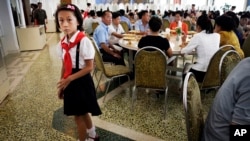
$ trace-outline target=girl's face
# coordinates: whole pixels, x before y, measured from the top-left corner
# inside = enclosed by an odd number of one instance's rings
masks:
[[[68,35],[69,38],[71,38],[77,30],[77,27],[79,24],[73,12],[69,11],[60,11],[58,14],[58,19],[60,28],[64,33]]]

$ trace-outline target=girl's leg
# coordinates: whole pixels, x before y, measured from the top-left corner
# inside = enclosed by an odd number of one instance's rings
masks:
[[[94,138],[96,138],[96,134],[95,127],[93,126],[91,118],[89,114],[85,114],[83,117],[85,124],[87,128],[87,132],[89,136],[89,137]]]
[[[85,140],[87,137],[87,128],[83,117],[85,116],[80,115],[82,116],[75,116],[75,124],[76,122],[78,132],[79,138],[80,141],[85,141]]]

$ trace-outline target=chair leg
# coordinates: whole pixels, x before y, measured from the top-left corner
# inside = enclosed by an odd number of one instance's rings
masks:
[[[101,71],[100,78],[96,81],[98,81],[97,84],[96,89],[96,93],[99,86],[100,81],[102,77],[103,73]]]
[[[92,73],[92,76],[93,78],[97,70],[96,69],[95,67]]]
[[[130,78],[129,75],[127,75],[129,84],[129,95],[131,96],[132,91]]]
[[[164,119],[166,119],[167,107],[167,102],[168,90],[168,86],[165,90],[165,94],[164,105]]]
[[[110,84],[113,79],[112,77],[111,79],[108,83],[108,86],[105,91],[103,102],[104,104],[106,96],[110,86]]]
[[[92,78],[93,76],[94,78],[94,75],[97,81],[97,69],[95,68],[93,72]]]
[[[194,55],[192,55],[192,64],[194,61]]]
[[[136,98],[137,90],[136,86],[134,86],[132,92],[133,90],[132,95],[132,101],[131,108],[131,112],[133,112],[133,111],[134,107],[133,109],[134,105],[134,101]]]

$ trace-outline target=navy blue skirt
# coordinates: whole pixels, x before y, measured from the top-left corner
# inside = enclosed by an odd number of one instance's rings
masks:
[[[77,79],[73,81],[65,88],[64,93],[64,114],[68,116],[73,115],[84,115],[87,113],[91,113],[93,117],[94,116],[97,116],[101,114],[101,111],[99,106],[97,100],[94,83],[93,84],[93,80],[90,74],[86,74],[86,75]],[[73,68],[72,73],[76,73],[78,70]]]

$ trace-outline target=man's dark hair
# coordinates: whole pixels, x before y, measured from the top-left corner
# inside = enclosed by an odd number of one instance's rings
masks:
[[[106,10],[102,12],[102,16],[103,18],[106,14],[107,13],[111,13],[112,15],[111,11],[107,10]]]
[[[233,20],[230,16],[224,15],[220,16],[215,19],[215,25],[216,25],[220,26],[222,31],[230,31],[234,30],[235,26],[235,24]]]
[[[144,15],[149,12],[147,10],[143,10],[139,12],[138,15],[139,19],[141,19],[143,15]]]
[[[225,14],[229,16],[233,19],[235,28],[237,28],[239,25],[239,19],[235,13],[231,11],[227,11],[229,12],[225,12],[227,13]]]
[[[179,11],[177,11],[173,14],[175,15],[178,14],[182,17],[183,16],[183,12]]]
[[[124,16],[125,14],[125,10],[121,9],[120,8],[119,14],[120,12],[121,16]]]
[[[151,30],[151,31],[155,32],[159,31],[162,25],[162,23],[161,19],[155,16],[153,17],[149,20],[149,27]]]
[[[102,15],[102,11],[98,11],[96,12],[97,16],[97,17],[101,17]]]
[[[118,12],[113,12],[112,15],[112,19],[116,19],[118,17],[122,15]]]
[[[249,15],[245,13],[246,14],[242,14],[240,18],[241,19],[246,18],[250,18]]]
[[[90,10],[89,15],[92,17],[96,16],[94,15],[96,14],[94,10]]]

